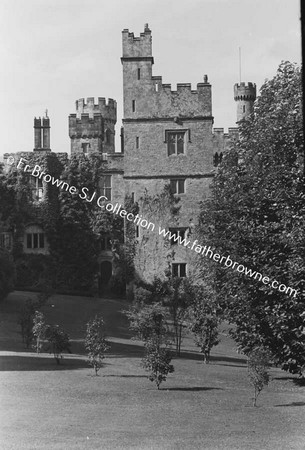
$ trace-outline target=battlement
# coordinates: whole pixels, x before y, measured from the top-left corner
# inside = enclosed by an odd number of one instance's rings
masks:
[[[229,127],[227,133],[224,132],[224,128],[213,128],[213,134],[217,136],[222,136],[220,135],[228,136],[232,137],[238,135],[239,131],[238,127]]]
[[[243,82],[239,83],[234,84],[234,100],[246,100],[255,101],[256,97],[256,84],[251,82],[247,83]]]
[[[96,104],[94,97],[88,97],[86,100],[82,98],[76,101],[76,112],[77,118],[81,119],[83,115],[88,114],[90,118],[94,118],[97,114],[101,114],[104,119],[112,120],[112,121],[116,122],[117,116],[117,104],[115,100],[109,98],[107,103],[105,97],[98,97]],[[86,116],[82,119],[86,120]]]
[[[104,128],[103,119],[101,113],[93,113],[93,117],[88,113],[83,113],[78,116],[77,114],[69,114],[69,134],[70,138],[81,137],[102,137],[104,132]]]
[[[204,82],[197,83],[197,89],[193,91],[191,83],[177,83],[176,90],[172,90],[171,84],[167,83],[162,83],[162,76],[152,76],[151,78],[155,88],[155,92],[161,92],[163,91],[168,94],[173,94],[178,95],[176,94],[184,92],[187,94],[192,94],[197,95],[205,91],[206,87],[211,88],[211,84],[208,81],[207,75],[204,75]]]
[[[140,37],[135,37],[134,34],[127,29],[122,30],[123,54],[123,58],[121,59],[128,58],[143,58],[147,57],[151,58],[153,63],[152,52],[152,42],[151,31],[147,23],[144,27],[144,32],[140,33]]]

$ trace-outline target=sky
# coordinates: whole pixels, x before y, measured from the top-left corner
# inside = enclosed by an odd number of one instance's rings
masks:
[[[239,81],[239,47],[241,47],[241,80],[255,82],[259,90],[264,81],[273,77],[282,59],[301,63],[300,0],[84,0],[0,0],[0,56],[2,64],[0,83],[2,105],[0,121],[2,130],[0,153],[33,150],[33,118],[43,116],[47,108],[51,124],[51,150],[58,152],[71,152],[68,131],[68,115],[75,112],[75,100],[84,97],[98,97],[115,98],[118,106],[118,118],[116,133],[119,138],[123,105],[121,53],[121,31],[126,28],[137,36],[144,31],[144,24],[148,23],[152,31],[154,64],[153,75],[163,76],[163,83],[171,83],[174,90],[177,83],[191,82],[194,90],[197,83],[203,81],[203,75],[207,73],[212,87],[214,126],[227,128],[235,126],[236,112],[233,96],[233,84]]]

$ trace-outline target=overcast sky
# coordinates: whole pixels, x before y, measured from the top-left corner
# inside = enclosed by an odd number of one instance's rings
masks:
[[[259,88],[266,78],[273,77],[281,60],[301,62],[300,8],[298,0],[93,0],[0,0],[0,54],[2,65],[0,85],[1,93],[1,142],[0,155],[6,152],[33,151],[33,116],[42,116],[47,107],[51,123],[51,147],[53,151],[70,152],[68,132],[68,115],[75,112],[75,100],[84,97],[108,97],[116,99],[118,104],[118,121],[116,130],[118,136],[122,117],[122,98],[121,31],[126,27],[137,36],[144,30],[144,24],[149,23],[153,39],[154,75],[162,75],[164,83],[171,83],[173,90],[179,82],[191,82],[193,90],[207,73],[212,87],[214,126],[227,128],[235,125],[236,116],[233,95],[233,84],[239,81],[238,48],[242,47],[242,81],[254,81]]]

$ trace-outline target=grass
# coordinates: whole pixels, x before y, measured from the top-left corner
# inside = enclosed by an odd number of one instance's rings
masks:
[[[211,364],[205,365],[189,337],[184,340],[181,358],[174,358],[175,371],[161,387],[159,392],[149,380],[141,366],[142,345],[138,342],[131,340],[125,317],[120,311],[126,307],[126,303],[114,300],[60,296],[53,297],[43,309],[48,322],[61,324],[71,334],[73,355],[66,355],[61,364],[57,366],[53,357],[45,353],[38,355],[24,349],[16,321],[18,308],[30,294],[14,292],[0,307],[0,448],[5,450],[106,449],[161,449],[286,450],[305,449],[305,434],[303,420],[305,405],[305,387],[296,385],[292,376],[277,369],[272,369],[273,381],[262,393],[258,400],[258,408],[251,407],[252,391],[248,381],[245,359],[234,351],[234,344],[227,336],[227,329],[223,326],[221,335],[222,341],[212,352]],[[91,317],[101,312],[107,324],[111,349],[99,376],[95,378],[93,370],[87,365],[82,341],[86,323]]]

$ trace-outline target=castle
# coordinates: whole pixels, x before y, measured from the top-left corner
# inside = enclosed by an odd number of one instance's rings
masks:
[[[214,174],[231,139],[238,139],[238,127],[230,128],[226,134],[223,128],[213,128],[211,85],[206,74],[193,91],[190,83],[180,83],[174,91],[170,84],[164,84],[161,76],[153,76],[152,69],[154,62],[151,31],[147,24],[138,38],[126,28],[122,33],[122,54],[124,110],[120,152],[115,150],[115,126],[117,118],[116,103],[113,99],[98,98],[96,104],[94,98],[76,100],[76,112],[69,115],[69,134],[71,142],[71,155],[84,154],[89,157],[93,154],[98,155],[106,164],[99,183],[100,191],[113,203],[123,204],[127,196],[140,205],[142,196],[151,197],[162,192],[168,184],[173,195],[179,197],[179,213],[175,218],[164,215],[162,226],[171,230],[175,236],[187,237],[196,224],[199,208],[199,202],[207,198]],[[164,243],[164,237],[154,235],[150,232],[135,227],[136,245],[134,263],[137,276],[149,282],[155,275],[162,276],[170,263],[173,276],[185,277],[191,272],[192,256],[189,249],[171,242]],[[37,159],[46,171],[55,158],[63,168],[68,161],[68,154],[50,152],[50,120],[47,115],[43,118],[34,119],[34,151],[15,154],[4,154],[4,163],[13,155],[16,159],[22,157],[35,163]],[[256,86],[252,83],[240,83],[234,85],[234,97],[237,107],[237,124],[251,114],[256,96]],[[48,252],[48,244],[43,236],[44,231],[38,223],[29,223],[22,238],[24,253]],[[103,243],[99,257],[100,277],[105,286],[113,274],[113,257],[107,236],[102,236]],[[33,184],[33,200],[43,202],[45,198],[45,187],[40,179],[34,179]],[[3,230],[0,243],[6,247],[12,238],[10,230]]]

